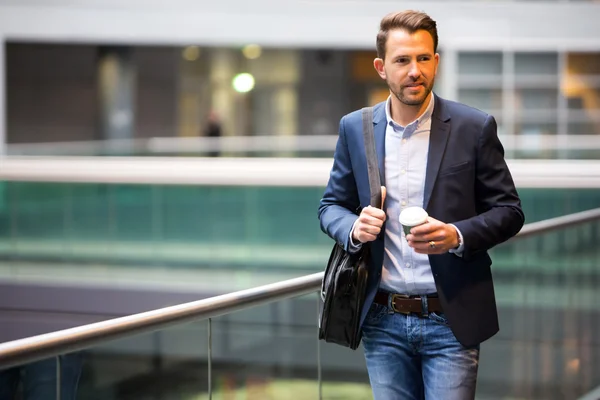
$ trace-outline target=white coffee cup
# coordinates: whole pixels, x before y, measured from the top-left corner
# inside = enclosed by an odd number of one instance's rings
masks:
[[[422,207],[415,206],[411,207],[407,207],[400,213],[399,220],[403,228],[405,235],[408,235],[413,227],[423,224],[427,222],[428,214]]]

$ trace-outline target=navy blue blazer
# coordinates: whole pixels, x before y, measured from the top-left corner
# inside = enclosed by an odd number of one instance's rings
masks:
[[[524,216],[513,180],[504,158],[504,150],[497,136],[497,126],[494,118],[486,113],[459,103],[442,99],[436,95],[431,128],[424,192],[424,207],[430,216],[443,222],[455,224],[463,235],[465,248],[462,257],[449,253],[429,256],[431,266],[439,298],[454,335],[464,346],[475,346],[494,335],[499,330],[490,259],[487,250],[517,234],[524,222]],[[362,130],[361,110],[345,115],[340,122],[339,135],[330,177],[319,208],[319,217],[322,230],[348,250],[350,231],[362,208],[370,204],[370,193]],[[362,324],[379,286],[384,252],[384,228],[376,241],[371,242],[372,252],[366,299],[361,318]],[[374,106],[374,132],[380,175],[385,183],[384,171],[386,122],[385,101]]]

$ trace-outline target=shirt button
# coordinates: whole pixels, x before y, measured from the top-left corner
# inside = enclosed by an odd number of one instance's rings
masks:
[[[401,174],[405,174],[407,172],[404,170],[405,169],[401,170]]]
[[[410,264],[408,262],[406,265],[407,268],[410,268]]]
[[[402,139],[402,143],[406,143],[407,139]]]
[[[406,206],[406,202],[404,201],[402,201],[401,204],[402,206]]]

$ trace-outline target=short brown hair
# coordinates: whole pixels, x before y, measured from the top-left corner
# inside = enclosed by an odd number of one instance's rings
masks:
[[[436,22],[425,13],[411,10],[396,12],[387,15],[380,21],[380,29],[377,35],[376,44],[378,58],[385,59],[386,47],[389,31],[395,29],[400,29],[405,30],[409,33],[412,34],[419,30],[425,30],[432,36],[434,44],[434,53],[437,52],[438,41],[437,26]]]

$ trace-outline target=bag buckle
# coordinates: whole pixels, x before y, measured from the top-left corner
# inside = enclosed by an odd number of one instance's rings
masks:
[[[403,298],[408,299],[410,295],[400,294],[392,294],[390,304],[391,302],[391,307],[394,312],[406,315],[408,315],[412,312],[408,310],[400,310],[396,308],[396,304],[395,302],[397,298]]]

